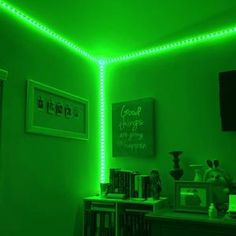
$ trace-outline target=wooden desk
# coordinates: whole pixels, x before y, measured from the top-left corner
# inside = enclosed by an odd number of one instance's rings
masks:
[[[146,215],[146,218],[149,222],[151,226],[151,235],[154,236],[236,236],[236,219],[231,220],[227,219],[227,220],[222,218],[216,219],[209,219],[208,215],[200,214],[174,212],[173,210],[161,210],[155,213],[150,213]]]

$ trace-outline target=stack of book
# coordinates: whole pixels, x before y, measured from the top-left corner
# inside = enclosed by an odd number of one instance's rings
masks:
[[[151,196],[150,185],[150,176],[148,175],[138,175],[136,176],[135,177],[135,197],[142,198],[146,199]]]
[[[135,235],[133,236],[140,235],[150,235],[151,231],[150,230],[150,225],[145,219],[145,214],[137,211],[136,212],[129,211],[131,212],[126,212],[126,213],[121,215],[122,219],[121,220],[121,227],[120,234],[121,236],[125,236],[130,235],[130,236]]]
[[[150,176],[148,175],[141,175],[140,173],[132,171],[127,170],[115,169],[110,169],[110,184],[111,184],[110,188],[110,192],[113,193],[121,193],[125,194],[127,198],[142,198],[146,199],[146,198],[150,197]]]

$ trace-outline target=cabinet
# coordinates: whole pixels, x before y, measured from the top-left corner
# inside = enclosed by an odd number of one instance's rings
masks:
[[[130,236],[143,235],[147,236],[150,235],[150,226],[149,222],[145,219],[145,215],[150,212],[155,212],[161,208],[166,207],[167,203],[167,198],[162,198],[159,200],[152,200],[152,199],[143,201],[133,200],[109,199],[95,196],[93,197],[89,197],[84,199],[84,236]]]
[[[217,236],[236,236],[236,219],[232,220],[220,218],[216,219],[209,219],[208,215],[200,214],[182,213],[176,212],[169,210],[161,210],[155,213],[151,213],[146,215],[146,219],[149,223],[150,226],[151,236],[171,236],[176,235],[187,236],[191,235],[192,236],[208,236],[212,235]]]

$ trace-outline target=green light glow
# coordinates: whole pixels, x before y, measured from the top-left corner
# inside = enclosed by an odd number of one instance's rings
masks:
[[[94,56],[90,54],[86,51],[77,45],[64,38],[60,35],[55,32],[27,15],[4,1],[0,0],[0,8],[8,13],[12,15],[26,24],[36,29],[70,49],[79,55],[84,57],[94,62],[99,66],[100,98],[100,159],[100,179],[101,183],[105,183],[105,117],[105,95],[104,90],[105,68],[106,64],[113,64],[141,58],[151,56],[153,56],[176,49],[181,48],[192,46],[199,44],[208,42],[212,40],[220,40],[224,38],[229,37],[236,34],[236,26],[208,33],[197,35],[197,36],[171,42],[147,49],[142,50],[121,56],[117,57],[112,57],[101,60]]]
[[[100,61],[99,64],[99,70],[100,88],[100,139],[101,137],[100,142],[100,182],[103,183],[105,182],[105,102],[104,83],[105,74],[104,73],[105,69],[105,65],[103,61]]]
[[[117,57],[112,57],[104,59],[104,64],[112,64],[120,62],[123,62],[140,58],[149,56],[153,56],[165,52],[175,49],[181,48],[197,44],[206,42],[212,40],[220,39],[231,36],[231,35],[236,33],[236,26],[227,28],[209,33],[202,34],[197,36],[176,41],[147,49],[142,50],[128,54]],[[61,43],[65,46],[71,49],[80,55],[91,60],[92,61],[100,65],[99,59],[97,57],[90,54],[86,51],[77,45],[64,38],[60,35],[55,32],[42,24],[41,24],[21,11],[12,6],[4,1],[0,0],[0,7],[7,12],[19,19],[55,40]]]
[[[0,7],[4,10],[22,21],[50,37],[51,38],[61,43],[65,46],[71,49],[80,55],[91,60],[91,61],[98,62],[97,58],[91,55],[83,49],[77,45],[64,38],[52,30],[36,21],[32,18],[27,15],[21,11],[12,6],[4,1],[0,0]]]
[[[122,56],[110,58],[106,59],[106,64],[110,64],[114,63],[123,62],[130,60],[147,56],[151,56],[155,55],[175,49],[181,48],[189,46],[206,42],[212,40],[217,40],[222,39],[226,37],[228,37],[234,34],[236,34],[236,26],[233,27],[224,29],[210,33],[203,34],[190,38],[188,38],[168,43],[155,47],[148,49],[142,50]]]

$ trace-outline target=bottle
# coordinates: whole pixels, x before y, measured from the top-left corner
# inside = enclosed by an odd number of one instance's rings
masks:
[[[214,203],[211,203],[208,210],[208,215],[210,219],[213,219],[217,217],[217,210],[214,205]]]

